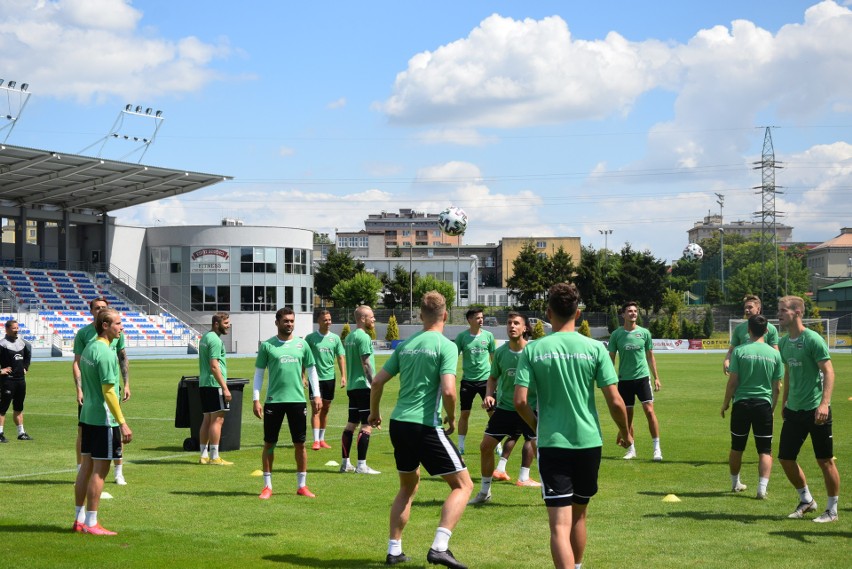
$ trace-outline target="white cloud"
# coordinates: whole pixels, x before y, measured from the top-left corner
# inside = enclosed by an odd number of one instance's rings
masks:
[[[35,0],[0,0],[0,51],[3,55],[5,76],[29,82],[32,91],[44,96],[75,99],[81,102],[117,97],[128,100],[148,99],[168,93],[191,93],[220,77],[210,65],[215,59],[227,57],[233,52],[225,39],[211,45],[193,37],[170,39],[151,36],[149,29],[144,34],[139,28],[143,15],[127,2],[120,0],[58,0],[54,2]]]
[[[347,100],[344,96],[338,99],[327,104],[327,109],[336,109],[343,108],[347,105]]]
[[[498,142],[498,138],[493,136],[487,136],[483,135],[475,129],[433,129],[419,133],[416,137],[419,141],[425,144],[453,144],[463,146],[483,146]]]
[[[282,157],[286,157],[293,156],[295,153],[295,149],[285,146],[281,146],[279,149],[279,155]]]

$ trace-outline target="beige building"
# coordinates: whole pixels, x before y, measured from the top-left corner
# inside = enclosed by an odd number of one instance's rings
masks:
[[[714,237],[717,232],[722,228],[726,236],[733,235],[740,235],[747,238],[752,236],[761,232],[761,224],[758,222],[744,221],[740,220],[726,223],[723,223],[722,216],[717,214],[711,214],[704,217],[703,221],[699,221],[695,222],[693,228],[688,230],[688,243],[700,243],[701,240]],[[777,236],[778,243],[786,243],[792,241],[792,234],[793,228],[789,226],[781,224],[776,224]]]
[[[17,221],[13,219],[7,219],[2,228],[2,243],[7,243],[14,244],[16,241],[16,225]],[[38,223],[33,220],[27,220],[26,227],[26,243],[31,244],[37,244],[38,240],[37,236],[38,232]]]
[[[378,233],[384,235],[384,244],[387,249],[406,248],[412,246],[430,246],[459,245],[463,243],[463,236],[449,236],[442,231],[438,222],[438,214],[429,214],[405,208],[396,213],[383,211],[379,214],[370,214],[364,222],[366,235]]]
[[[807,267],[813,278],[813,288],[817,289],[852,278],[852,228],[846,227],[841,229],[839,235],[807,251]]]
[[[581,243],[579,237],[508,237],[501,240],[498,251],[499,270],[501,285],[505,289],[507,279],[512,276],[512,269],[514,261],[518,256],[521,250],[527,242],[532,242],[539,254],[551,257],[562,247],[571,256],[575,265],[579,265],[581,256]]]

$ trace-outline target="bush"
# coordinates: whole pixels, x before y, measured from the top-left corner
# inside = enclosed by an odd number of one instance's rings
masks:
[[[371,340],[376,340],[376,333],[375,328],[371,328],[367,330],[366,331]]]
[[[388,321],[387,330],[385,337],[386,340],[389,341],[399,340],[399,329],[395,315],[391,315]]]
[[[535,324],[531,333],[532,339],[538,339],[543,337],[546,335],[542,320],[539,319]]]
[[[611,305],[608,311],[608,318],[607,327],[610,334],[612,334],[619,326],[618,312],[615,305]]]
[[[351,329],[349,323],[344,323],[340,336],[342,342],[343,341],[344,341],[347,336],[351,333]]]
[[[714,330],[714,322],[712,308],[708,306],[706,309],[702,328],[703,330],[703,338],[711,338],[713,334]]]
[[[588,321],[584,319],[580,325],[579,329],[577,330],[579,334],[591,338],[591,332],[590,327]]]

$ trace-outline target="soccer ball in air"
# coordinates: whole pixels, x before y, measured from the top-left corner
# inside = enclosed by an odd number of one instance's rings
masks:
[[[466,213],[458,207],[451,206],[440,212],[438,222],[440,227],[443,232],[451,236],[457,236],[463,234],[467,228],[468,217]]]
[[[685,248],[683,252],[684,259],[691,261],[697,261],[702,259],[704,252],[700,245],[696,243],[689,243]]]

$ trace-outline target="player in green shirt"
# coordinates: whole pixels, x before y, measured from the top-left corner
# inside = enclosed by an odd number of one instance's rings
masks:
[[[75,335],[73,343],[74,360],[72,366],[73,377],[77,393],[78,415],[83,403],[83,394],[80,381],[80,358],[86,346],[99,335],[94,325],[94,321],[101,310],[108,308],[109,304],[106,298],[100,297],[91,300],[89,304],[93,322],[79,329]],[[119,385],[120,400],[125,403],[131,396],[129,381],[129,361],[127,357],[125,346],[125,337],[123,332],[110,343],[110,347],[117,354],[121,376],[123,381],[123,391]],[[115,482],[119,485],[127,485],[123,472],[123,458],[115,459]],[[82,432],[82,428],[78,424],[77,451],[77,460],[78,470],[81,463],[80,451]]]
[[[450,493],[443,505],[439,525],[427,557],[429,563],[460,569],[467,566],[457,561],[448,547],[448,541],[465,508],[473,486],[469,473],[457,449],[448,437],[455,427],[457,347],[442,334],[448,316],[445,298],[437,291],[430,291],[423,296],[420,316],[423,323],[423,329],[399,345],[373,382],[368,420],[372,426],[379,427],[382,422],[380,406],[384,385],[396,375],[400,375],[399,396],[391,417],[389,430],[401,487],[391,506],[388,551],[385,564],[392,565],[410,560],[402,551],[402,533],[410,515],[412,502],[420,481],[420,464],[432,475],[442,477],[450,487]],[[442,411],[446,414],[442,422]]]
[[[486,396],[482,406],[493,411],[485,430],[480,447],[481,489],[469,504],[482,504],[491,500],[492,480],[507,480],[511,478],[503,471],[495,471],[494,452],[496,447],[504,437],[524,435],[525,439],[520,473],[516,486],[541,487],[539,483],[529,477],[529,470],[536,452],[535,443],[536,433],[517,413],[514,406],[514,392],[517,363],[526,345],[530,330],[526,317],[516,312],[508,312],[506,329],[509,341],[497,348],[492,365],[492,370],[488,379]]]
[[[323,403],[319,412],[313,412],[311,420],[314,440],[311,450],[318,450],[332,448],[325,440],[328,413],[335,395],[335,375],[334,366],[336,361],[340,371],[340,388],[346,388],[346,362],[343,344],[339,336],[330,330],[332,322],[331,313],[327,310],[320,310],[317,317],[318,330],[310,334],[305,338],[313,353],[319,379],[319,393]]]
[[[357,307],[354,314],[356,329],[346,337],[344,344],[347,382],[346,387],[349,401],[348,420],[342,435],[342,461],[340,473],[355,472],[361,474],[381,474],[367,465],[366,461],[372,429],[368,421],[370,409],[370,389],[376,371],[372,340],[367,330],[374,330],[375,318],[372,309],[367,305]],[[350,463],[350,453],[355,430],[361,424],[357,440],[357,468]]]
[[[738,346],[751,341],[747,321],[738,324],[732,333],[730,346],[723,363],[723,370],[725,374],[729,373],[730,360],[734,349]],[[744,317],[746,320],[752,316],[761,314],[762,308],[762,304],[760,298],[754,295],[746,295],[743,300]],[[764,336],[764,342],[771,347],[777,350],[779,342],[779,336],[777,328],[771,323],[768,323],[767,332]]]
[[[743,452],[747,443],[749,430],[752,429],[759,460],[758,467],[759,479],[756,499],[765,499],[772,465],[772,454],[773,416],[779,393],[779,383],[783,375],[783,365],[778,351],[764,343],[768,322],[764,316],[756,314],[748,319],[750,341],[735,348],[730,362],[729,377],[721,412],[723,418],[733,398],[733,409],[731,413],[731,448],[729,456],[729,467],[733,492],[742,492],[748,487],[740,482],[740,474]]]
[[[598,471],[601,459],[602,436],[595,404],[594,386],[600,388],[613,419],[619,428],[618,443],[625,448],[633,443],[628,426],[626,409],[616,386],[618,380],[612,363],[602,343],[583,336],[575,331],[575,323],[578,316],[579,292],[574,284],[558,283],[548,290],[547,318],[552,324],[553,333],[528,344],[520,358],[516,374],[514,402],[517,411],[538,433],[539,465],[544,501],[547,507],[551,537],[551,553],[555,567],[569,568],[582,563],[586,542],[586,514],[589,501],[597,492]],[[528,402],[529,393],[532,389],[536,392],[538,415],[534,413]]]
[[[779,299],[778,314],[780,326],[787,333],[779,343],[781,357],[786,366],[782,403],[783,424],[780,439],[778,458],[787,477],[798,493],[800,502],[789,518],[802,518],[806,512],[817,510],[817,505],[810,493],[804,473],[797,461],[798,454],[806,438],[810,435],[816,460],[822,472],[828,497],[826,510],[812,521],[820,523],[837,521],[840,479],[834,458],[832,431],[832,416],[830,404],[834,385],[835,375],[826,343],[819,334],[805,327],[802,321],[804,310],[804,300],[795,296],[786,296]]]
[[[628,301],[621,309],[624,324],[613,332],[609,340],[608,348],[611,360],[615,364],[617,354],[619,359],[618,376],[618,390],[626,406],[631,437],[634,437],[633,423],[635,399],[639,399],[646,417],[653,444],[653,460],[657,462],[662,461],[659,422],[654,409],[654,392],[660,392],[661,384],[653,351],[653,341],[649,331],[638,325],[638,304],[634,301]],[[628,460],[636,457],[635,445],[631,445],[623,458]],[[650,381],[651,373],[654,378],[654,388],[652,392]]]
[[[118,338],[122,331],[121,317],[114,309],[100,309],[95,320],[95,327],[98,332],[97,338],[88,344],[80,355],[79,366],[82,394],[82,406],[80,417],[83,432],[81,446],[82,461],[75,484],[75,518],[72,531],[97,535],[117,535],[99,525],[97,512],[105,478],[110,470],[110,461],[122,456],[122,445],[132,441],[132,431],[124,419],[119,402],[117,387],[119,382],[119,366],[116,353],[110,348],[110,343]]]
[[[466,318],[469,325],[469,330],[459,333],[455,339],[458,351],[462,356],[462,379],[460,385],[460,415],[458,429],[458,448],[463,456],[465,449],[465,440],[468,430],[468,424],[473,402],[477,393],[484,402],[487,381],[491,370],[492,357],[496,349],[496,343],[493,335],[490,331],[482,329],[484,319],[482,309],[472,308],[466,312]]]
[[[306,432],[306,406],[302,375],[306,372],[313,395],[311,401],[314,414],[323,406],[319,391],[319,382],[312,350],[306,341],[294,335],[295,313],[290,307],[277,310],[275,322],[278,334],[262,343],[256,356],[253,396],[253,411],[256,417],[263,420],[264,430],[264,444],[262,452],[264,487],[259,497],[268,500],[272,495],[272,481],[271,476],[274,459],[274,451],[284,419],[287,419],[293,445],[296,465],[297,495],[313,498],[316,496],[306,487],[307,455],[305,446]],[[269,381],[264,404],[261,408],[260,397],[265,369],[269,369]]]
[[[234,464],[219,456],[219,446],[225,414],[230,410],[231,394],[227,385],[226,351],[220,336],[227,334],[231,326],[228,313],[220,312],[212,316],[211,330],[204,334],[199,343],[199,388],[203,418],[199,433],[201,453],[199,464],[229,466]]]

